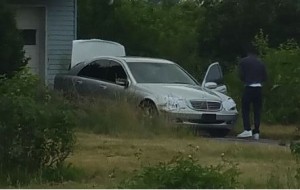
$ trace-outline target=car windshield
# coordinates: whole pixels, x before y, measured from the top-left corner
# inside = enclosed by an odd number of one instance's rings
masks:
[[[182,84],[187,84],[196,85],[196,82],[183,70],[175,64],[158,63],[150,62],[127,62],[128,65],[131,72],[137,83],[161,83]]]

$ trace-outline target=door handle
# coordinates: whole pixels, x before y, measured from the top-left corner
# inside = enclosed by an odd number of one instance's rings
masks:
[[[106,89],[108,87],[106,85],[100,84],[98,86],[103,89]]]
[[[81,85],[83,82],[84,81],[78,80],[75,82],[77,85]]]

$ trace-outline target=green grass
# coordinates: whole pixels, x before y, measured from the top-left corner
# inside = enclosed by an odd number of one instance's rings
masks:
[[[298,187],[293,177],[296,164],[292,156],[288,147],[264,144],[241,144],[234,142],[220,142],[209,139],[205,139],[197,137],[182,138],[166,137],[156,137],[145,139],[140,138],[114,137],[84,133],[78,133],[78,142],[74,154],[66,161],[83,170],[85,176],[80,179],[72,181],[66,181],[62,183],[56,183],[33,184],[28,187],[33,188],[116,188],[116,185],[126,178],[133,175],[133,171],[137,170],[144,165],[153,165],[163,161],[167,161],[180,152],[187,156],[192,155],[199,160],[199,163],[206,165],[217,165],[222,161],[221,156],[223,153],[225,158],[239,164],[238,167],[241,172],[240,179],[240,188],[292,188]]]
[[[227,159],[237,164],[241,174],[239,178],[240,188],[299,188],[294,177],[296,163],[290,152],[289,147],[276,145],[252,143],[248,144],[227,141],[223,142],[217,141],[196,136],[190,130],[172,127],[169,123],[162,119],[157,119],[153,121],[141,119],[141,115],[136,108],[125,102],[105,102],[98,100],[94,102],[83,102],[77,106],[77,122],[79,126],[77,129],[77,142],[74,153],[67,159],[67,163],[72,164],[72,168],[61,171],[60,175],[65,176],[65,180],[61,181],[53,180],[49,182],[42,181],[38,179],[33,179],[32,183],[25,188],[116,188],[119,183],[125,179],[133,175],[135,171],[146,165],[154,165],[160,162],[165,162],[170,160],[180,152],[187,156],[192,155],[204,166],[215,165],[222,163],[221,154]],[[288,141],[294,137],[296,126],[275,126],[261,125],[261,137],[284,141]],[[232,131],[231,135],[235,135],[242,131],[241,119],[239,119],[236,128]]]
[[[262,123],[260,127],[260,136],[261,138],[277,140],[283,141],[287,141],[287,142],[296,138],[297,136],[297,128],[299,128],[299,125],[298,127],[295,125],[281,125],[279,124],[275,125],[271,125]],[[231,133],[230,134],[231,136],[235,136],[244,130],[243,128],[242,119],[240,116],[235,127]]]

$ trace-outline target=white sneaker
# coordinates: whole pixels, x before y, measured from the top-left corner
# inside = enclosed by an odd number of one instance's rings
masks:
[[[243,138],[252,137],[252,131],[251,130],[249,131],[245,131],[247,130],[244,131],[238,135],[237,134],[237,138]]]
[[[259,133],[255,133],[253,136],[253,137],[255,140],[259,140]]]

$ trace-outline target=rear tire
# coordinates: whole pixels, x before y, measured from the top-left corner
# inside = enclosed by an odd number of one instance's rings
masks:
[[[208,132],[209,133],[211,137],[224,137],[228,135],[230,131],[229,129],[209,129]]]

